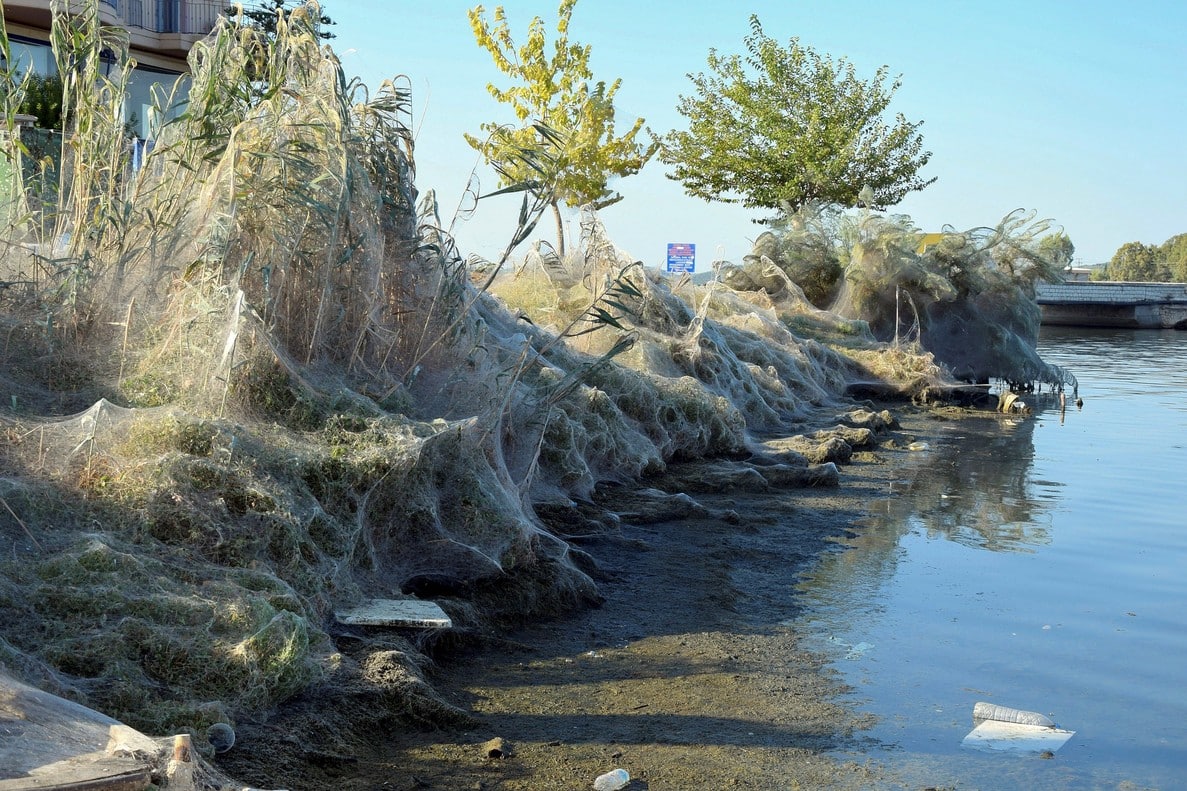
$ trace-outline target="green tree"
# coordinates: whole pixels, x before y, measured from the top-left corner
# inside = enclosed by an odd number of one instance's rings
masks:
[[[63,94],[63,83],[58,75],[41,75],[34,72],[29,75],[24,94],[18,112],[36,117],[36,126],[42,129],[61,130],[64,124],[62,112]]]
[[[1038,247],[1039,255],[1059,269],[1063,269],[1071,265],[1074,257],[1075,247],[1067,233],[1060,231],[1046,236],[1039,240]]]
[[[887,84],[888,67],[882,66],[871,81],[862,81],[846,58],[834,61],[791,38],[786,49],[764,33],[757,15],[750,16],[751,33],[744,39],[748,57],[721,55],[710,49],[708,64],[712,74],[689,74],[697,93],[681,97],[677,110],[689,121],[689,130],[668,132],[659,157],[675,169],[668,177],[682,182],[689,195],[791,214],[811,202],[833,203],[848,207],[859,206],[862,188],[872,190],[872,208],[883,208],[934,182],[917,176],[932,154],[922,149],[921,122],[909,123],[900,113],[889,126],[883,115],[901,81],[897,78]]]
[[[308,0],[297,0],[296,4],[288,0],[263,0],[257,3],[243,7],[243,15],[250,20],[253,25],[271,36],[275,35],[279,12],[292,13],[301,9],[313,15],[315,22],[314,27],[319,37],[326,40],[336,38],[335,34],[324,28],[336,23],[329,17],[324,14],[319,3]],[[227,7],[223,13],[228,16],[236,16],[240,10],[235,7]]]
[[[1169,278],[1169,272],[1160,264],[1158,247],[1137,242],[1130,242],[1122,245],[1115,253],[1107,265],[1105,276],[1108,280],[1150,282],[1166,282]]]
[[[614,99],[622,80],[594,83],[589,63],[591,48],[571,41],[567,35],[576,0],[560,0],[555,38],[549,52],[543,23],[538,16],[532,19],[524,45],[515,47],[503,7],[496,7],[492,26],[485,17],[485,9],[481,5],[469,11],[469,20],[478,44],[490,53],[497,68],[517,84],[504,90],[488,83],[488,92],[500,102],[510,105],[522,126],[515,128],[495,123],[483,123],[484,139],[467,134],[465,140],[499,170],[501,185],[528,184],[548,197],[557,225],[558,251],[563,257],[565,248],[560,203],[573,207],[589,204],[600,209],[619,201],[622,196],[609,188],[610,178],[636,174],[654,154],[656,144],[645,145],[637,139],[645,121],[639,117],[625,134],[616,137]],[[523,157],[523,152],[537,150],[538,156]]]
[[[1165,264],[1172,279],[1176,282],[1187,282],[1187,233],[1174,235],[1162,244],[1159,249],[1160,258]]]

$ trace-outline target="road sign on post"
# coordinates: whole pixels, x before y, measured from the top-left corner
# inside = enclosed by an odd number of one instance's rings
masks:
[[[695,244],[685,243],[668,243],[667,248],[667,272],[672,274],[687,273],[692,274],[695,270]]]

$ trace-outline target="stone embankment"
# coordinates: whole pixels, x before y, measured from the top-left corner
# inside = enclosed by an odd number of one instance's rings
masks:
[[[1038,285],[1036,295],[1044,325],[1154,329],[1187,329],[1187,284],[1096,281],[1092,282],[1071,282]]]

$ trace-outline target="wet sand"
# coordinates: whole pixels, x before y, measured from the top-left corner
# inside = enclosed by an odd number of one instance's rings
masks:
[[[603,605],[530,625],[500,638],[437,653],[426,678],[445,702],[473,715],[463,726],[410,727],[407,716],[367,717],[376,724],[364,738],[340,739],[335,750],[318,749],[316,729],[274,725],[247,732],[260,747],[252,758],[230,754],[223,766],[237,778],[270,788],[315,789],[590,789],[595,776],[621,766],[631,774],[629,789],[749,788],[754,789],[896,787],[896,782],[875,768],[838,761],[828,751],[850,744],[865,724],[838,698],[845,690],[820,656],[804,649],[788,622],[798,615],[793,584],[821,552],[838,551],[832,539],[845,533],[922,458],[906,446],[926,436],[931,417],[898,415],[904,426],[841,468],[841,486],[740,494],[694,495],[709,513],[654,524],[632,525],[581,542],[600,570]],[[486,744],[500,738],[501,756],[490,757]],[[609,508],[621,494],[609,491],[605,502]]]

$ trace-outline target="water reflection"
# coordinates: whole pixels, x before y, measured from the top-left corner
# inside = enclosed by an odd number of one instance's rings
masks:
[[[801,587],[806,616],[795,626],[819,642],[853,690],[853,704],[876,719],[855,754],[891,765],[916,787],[1179,788],[1187,774],[1187,720],[1184,716],[1182,658],[1187,656],[1187,576],[1187,534],[1182,529],[1182,470],[1187,467],[1187,333],[1086,333],[1048,338],[1044,356],[1076,373],[1086,403],[1082,411],[1070,406],[1062,420],[1057,404],[1047,403],[1030,419],[953,420],[925,453],[891,460],[898,480],[872,506],[849,550],[824,557]],[[961,748],[974,703],[982,699],[1046,713],[1078,733],[1053,761],[1009,761]]]
[[[1049,523],[1042,513],[1051,503],[1046,491],[1037,489],[1030,478],[1034,457],[1033,435],[1036,419],[977,418],[957,426],[958,433],[933,444],[930,463],[919,469],[906,490],[875,504],[867,525],[895,535],[893,539],[913,529],[924,529],[930,537],[942,537],[963,545],[995,551],[1024,552],[1051,542]]]
[[[885,497],[871,501],[867,516],[858,522],[859,532],[842,542],[849,550],[826,557],[799,585],[816,611],[879,612],[879,590],[891,584],[900,562],[906,559],[902,538],[912,532],[931,539],[943,539],[965,547],[1003,553],[1032,553],[1052,542],[1051,509],[1059,502],[1061,483],[1031,479],[1035,459],[1034,434],[1040,416],[1021,418],[991,415],[953,420],[930,445],[924,456],[903,469]],[[1031,398],[1052,419],[1057,419],[1059,409],[1053,398],[1046,400]]]
[[[916,787],[1182,787],[1187,767],[1182,664],[1171,659],[1186,656],[1187,534],[1182,531],[1182,471],[1187,464],[1187,333],[1051,333],[1041,354],[1078,375],[1085,409],[1070,406],[1062,420],[1056,403],[1025,419],[951,420],[925,455],[891,462],[899,479],[871,508],[849,550],[825,557],[801,588],[808,616],[796,626],[815,639],[853,689],[852,703],[876,718],[856,754],[910,771]],[[1078,734],[1052,761],[1006,761],[959,747],[969,729],[972,706],[981,699],[1046,712]]]

